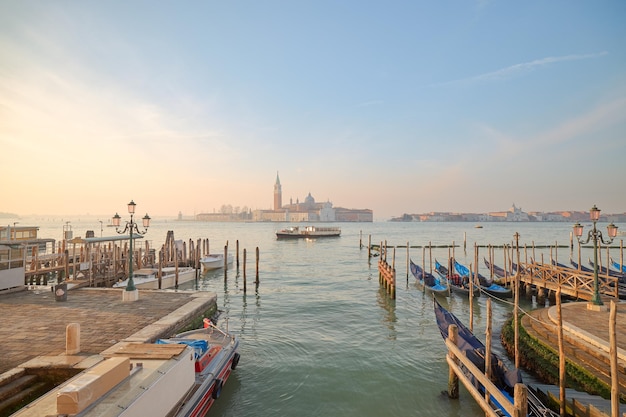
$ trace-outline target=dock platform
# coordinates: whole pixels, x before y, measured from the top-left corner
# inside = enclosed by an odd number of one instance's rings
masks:
[[[609,341],[609,311],[596,311],[587,309],[587,302],[569,302],[562,304],[562,314],[564,341],[564,349],[567,360],[577,364],[610,386],[611,382],[609,351],[610,346]],[[548,308],[534,310],[522,318],[521,323],[527,333],[539,340],[543,344],[558,352],[558,337],[556,325],[558,318],[556,305]],[[616,303],[616,323],[619,391],[622,397],[626,391],[626,338],[622,336],[626,334],[626,303]],[[610,401],[594,397],[593,401],[586,399],[592,397],[579,398],[580,393],[573,394],[569,392],[566,396],[568,402],[573,398],[578,398],[578,403],[590,404],[610,416]],[[620,413],[626,413],[626,409],[623,403],[620,407]],[[558,399],[558,390],[555,397]]]
[[[152,291],[139,291],[139,300],[132,302],[122,302],[122,289],[85,288],[68,291],[67,301],[58,301],[50,288],[40,287],[40,289],[0,295],[0,315],[4,324],[0,327],[0,338],[3,342],[3,351],[0,357],[0,375],[38,357],[51,357],[64,355],[66,350],[66,326],[71,323],[78,323],[80,327],[80,356],[98,355],[124,339],[155,339],[177,331],[206,311],[216,306],[216,294],[207,292],[176,291],[172,290]]]

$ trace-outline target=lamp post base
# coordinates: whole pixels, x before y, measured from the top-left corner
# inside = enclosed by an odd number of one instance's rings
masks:
[[[139,294],[137,289],[131,291],[123,290],[122,293],[122,301],[124,302],[128,302],[137,301],[139,297]]]
[[[606,305],[602,304],[599,305],[592,302],[588,302],[587,305],[587,310],[601,312],[608,311],[608,309]]]

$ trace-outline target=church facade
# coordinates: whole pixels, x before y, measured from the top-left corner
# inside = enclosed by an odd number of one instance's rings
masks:
[[[293,222],[373,222],[373,212],[369,209],[355,209],[335,208],[330,201],[322,202],[316,202],[310,192],[301,203],[297,198],[295,204],[291,198],[289,204],[282,205],[282,188],[278,173],[277,174],[274,186],[274,206],[272,210],[256,210],[252,212],[252,221]]]

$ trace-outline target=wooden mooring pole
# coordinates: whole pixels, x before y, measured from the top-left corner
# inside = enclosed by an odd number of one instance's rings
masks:
[[[223,270],[224,268],[224,280],[227,280],[228,261],[228,257],[227,259],[228,253],[228,242],[224,247],[223,264],[224,262]]]
[[[408,285],[409,277],[409,268],[410,270],[409,261],[410,257],[409,250],[409,243],[407,240],[406,255],[406,280]]]
[[[615,301],[611,300],[610,304],[609,333],[609,342],[610,346],[609,349],[611,373],[611,417],[618,417],[619,413],[619,407],[620,403],[619,398],[618,360],[617,349],[616,318],[617,320],[617,307]]]
[[[425,262],[425,254],[426,248],[424,247],[422,251],[422,270],[425,271],[426,271]],[[426,291],[426,284],[422,285],[422,292],[425,293]],[[424,282],[425,284],[425,277],[423,274],[422,279]]]
[[[246,286],[247,288],[246,281],[246,257],[247,255],[245,247],[243,250],[243,290],[245,294],[246,292]]]
[[[256,279],[255,283],[258,287],[260,281],[259,280],[259,249],[260,248],[256,247]]]
[[[559,353],[559,390],[560,412],[560,417],[566,417],[566,410],[567,406],[566,401],[566,362],[565,358],[563,333],[562,318],[561,291],[560,285],[557,289],[556,297],[557,319],[557,338]]]
[[[451,365],[449,368],[448,391],[448,397],[452,399],[459,399],[459,379],[454,369]],[[458,345],[458,327],[455,325],[450,325],[448,329],[448,336],[450,340],[454,345]],[[450,349],[448,352],[448,356],[451,361],[458,366],[458,360],[454,354]]]
[[[239,240],[236,240],[236,267],[238,270],[239,266]]]
[[[470,263],[470,269],[469,290],[469,296],[470,318],[470,331],[472,331],[473,327],[473,313],[474,307],[473,309],[474,297],[474,281],[475,280],[471,279],[472,275],[472,267]]]
[[[387,293],[391,296],[394,300],[396,296],[396,273],[395,268],[387,263],[386,259],[380,259],[378,263],[379,275],[379,283],[385,288]]]
[[[516,413],[516,417],[526,417],[528,414],[528,390],[526,385],[518,383],[514,388],[514,404]]]
[[[517,263],[518,267],[515,277],[514,292],[515,290],[514,297],[515,295],[514,302],[514,355],[515,367],[519,369],[519,362],[520,358],[519,351],[519,323],[518,325],[519,317],[519,298],[520,284],[519,273],[520,275],[519,266],[520,262],[519,249],[519,233],[516,232],[514,236],[516,240]],[[505,270],[508,270],[508,267],[505,260]]]
[[[490,381],[492,375],[491,368],[491,364],[492,328],[492,311],[491,298],[487,298],[486,303],[487,316],[486,321],[486,326],[485,353],[485,375]],[[490,397],[490,393],[485,389],[485,401],[488,402]]]

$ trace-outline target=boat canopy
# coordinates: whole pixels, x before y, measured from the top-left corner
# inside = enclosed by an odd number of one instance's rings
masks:
[[[113,241],[122,241],[131,239],[129,235],[122,235],[118,236],[98,237],[85,238],[77,237],[68,241],[68,243],[76,244],[97,243]],[[137,234],[133,234],[133,239],[135,240],[144,238],[144,236]]]

